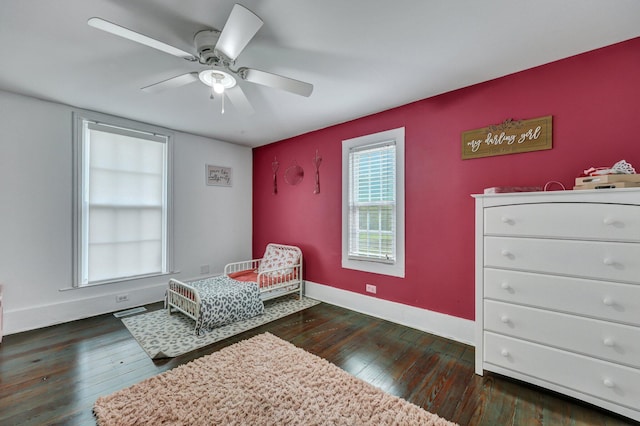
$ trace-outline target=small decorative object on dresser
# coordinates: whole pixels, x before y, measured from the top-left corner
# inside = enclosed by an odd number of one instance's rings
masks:
[[[640,421],[640,188],[610,191],[595,190],[476,195],[476,373],[482,375],[485,370],[508,376],[556,391]]]
[[[636,172],[632,165],[622,160],[610,167],[604,167],[596,168],[592,167],[584,171],[582,175],[575,179],[575,183],[574,190],[587,189],[604,189],[623,188],[640,187],[640,174],[636,174]]]

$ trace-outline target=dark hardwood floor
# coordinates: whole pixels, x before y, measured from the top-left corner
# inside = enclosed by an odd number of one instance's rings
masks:
[[[254,335],[267,331],[333,363],[354,375],[392,394],[403,398],[445,418],[463,425],[629,425],[631,421],[572,399],[528,385],[490,374],[481,377],[474,374],[474,348],[389,322],[323,303],[316,306],[180,357],[153,362],[145,353],[118,319],[109,314],[5,337],[0,346],[0,425],[35,425],[54,424],[87,425],[95,424],[91,408],[99,395],[105,395]],[[161,309],[160,303],[147,306],[149,310]]]

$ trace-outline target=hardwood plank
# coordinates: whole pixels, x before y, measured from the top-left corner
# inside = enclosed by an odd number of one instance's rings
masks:
[[[322,303],[316,306],[173,359],[151,361],[120,321],[109,314],[5,337],[0,347],[0,425],[31,425],[54,424],[77,425],[94,424],[92,406],[99,396],[106,395],[147,378],[261,333],[269,332],[333,363],[352,374],[389,392],[462,425],[606,425],[617,426],[637,423],[584,403],[540,388],[492,374],[481,377],[474,374],[474,348],[460,343],[334,306]],[[146,306],[148,310],[162,309],[161,303]]]

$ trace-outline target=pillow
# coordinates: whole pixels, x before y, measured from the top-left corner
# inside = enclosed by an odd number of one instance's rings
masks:
[[[257,272],[249,269],[228,274],[228,277],[239,281],[248,282],[257,282]]]
[[[258,269],[258,273],[273,269],[276,269],[288,267],[288,268],[268,273],[269,276],[280,276],[294,273],[293,267],[299,263],[299,256],[297,252],[285,249],[269,244],[267,247],[264,255]]]

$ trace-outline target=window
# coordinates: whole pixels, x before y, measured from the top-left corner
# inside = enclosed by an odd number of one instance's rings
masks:
[[[392,263],[396,258],[395,238],[396,218],[395,158],[396,152],[395,140],[391,140],[377,144],[351,148],[349,152],[349,168],[350,172],[349,191],[349,257],[354,259],[375,260]]]
[[[343,141],[343,205],[342,238],[342,267],[395,276],[404,277],[404,127]]]
[[[74,160],[75,164],[74,183],[74,286],[78,287],[168,273],[171,269],[171,251],[170,167],[171,147],[169,134],[143,124],[101,115],[100,114],[75,114]]]

